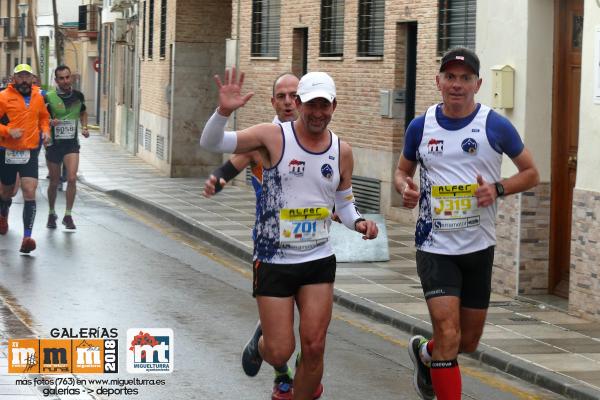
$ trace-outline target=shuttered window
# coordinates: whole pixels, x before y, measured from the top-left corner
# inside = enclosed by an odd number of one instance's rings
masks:
[[[154,4],[154,0],[149,0],[148,24],[148,44],[147,55],[148,59],[153,59],[153,53],[154,31],[154,12],[155,8]]]
[[[321,5],[321,24],[320,47],[320,56],[327,57],[339,57],[343,56],[344,24],[344,0],[322,0]]]
[[[368,57],[375,56],[383,56],[384,42],[384,22],[385,0],[359,0],[358,29],[358,56]]]
[[[452,48],[460,46],[469,48],[475,51],[476,27],[476,0],[439,0],[438,51],[440,55]]]
[[[161,0],[161,4],[160,35],[160,46],[159,48],[160,58],[165,58],[166,54],[166,38],[167,16],[167,0]]]
[[[251,56],[260,57],[278,57],[279,53],[280,33],[280,0],[253,0],[252,17],[252,29],[251,52]]]
[[[141,56],[143,60],[144,58],[146,46],[146,18],[147,14],[146,5],[146,1],[142,1],[142,13],[143,17],[142,22],[142,35]]]

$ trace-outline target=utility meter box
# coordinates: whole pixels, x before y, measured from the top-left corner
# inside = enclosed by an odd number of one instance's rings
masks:
[[[492,104],[493,108],[514,108],[514,68],[509,65],[498,65],[492,67],[492,80],[493,100]]]
[[[406,93],[405,89],[395,89],[393,90],[380,90],[380,115],[385,118],[391,118],[400,119],[404,118],[405,114],[406,102]]]

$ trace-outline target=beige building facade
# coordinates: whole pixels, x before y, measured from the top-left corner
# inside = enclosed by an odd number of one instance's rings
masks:
[[[507,294],[536,298],[552,295],[563,299],[570,313],[600,321],[600,261],[599,238],[600,186],[597,176],[600,159],[597,153],[600,121],[600,5],[596,0],[514,1],[503,0],[494,2],[478,1],[477,36],[477,49],[482,60],[482,70],[493,79],[484,80],[479,96],[480,101],[493,104],[499,92],[498,81],[494,79],[494,70],[507,65],[514,69],[514,107],[495,109],[510,119],[522,135],[526,145],[531,149],[541,174],[541,184],[532,191],[504,199],[499,207],[498,244],[499,253],[494,274],[494,290]],[[508,176],[515,171],[507,161],[504,165],[503,176]]]

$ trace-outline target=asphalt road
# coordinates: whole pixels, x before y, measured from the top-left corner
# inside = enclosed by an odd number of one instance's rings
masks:
[[[117,328],[119,333],[120,372],[117,376],[99,375],[105,378],[165,378],[165,386],[138,386],[138,395],[98,396],[113,399],[269,399],[273,375],[267,364],[255,378],[245,377],[240,366],[240,351],[252,332],[257,319],[257,309],[250,293],[250,270],[248,265],[199,240],[113,199],[81,186],[73,215],[78,231],[49,230],[45,227],[47,208],[45,196],[40,190],[38,201],[38,213],[33,235],[39,247],[30,256],[18,253],[22,231],[21,215],[22,201],[17,197],[11,210],[9,234],[0,238],[0,296],[5,305],[0,315],[4,337],[22,337],[29,328],[35,337],[49,337],[52,328]],[[328,335],[323,399],[418,399],[412,387],[412,365],[406,351],[408,334],[336,306]],[[174,372],[170,374],[129,375],[126,371],[126,330],[133,327],[170,328],[174,331]],[[464,399],[557,399],[561,397],[469,360],[462,359]],[[61,218],[64,208],[64,194],[59,194],[58,214]],[[88,382],[87,386],[93,389],[102,386]],[[81,378],[98,378],[90,374]]]

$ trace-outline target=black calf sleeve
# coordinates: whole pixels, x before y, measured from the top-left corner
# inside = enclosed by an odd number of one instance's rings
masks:
[[[4,200],[0,198],[0,215],[5,217],[8,216],[8,211],[12,203],[12,198],[7,199],[9,200]]]
[[[24,203],[23,215],[23,219],[24,229],[29,232],[32,230],[35,218],[36,212],[36,200],[26,200]]]

